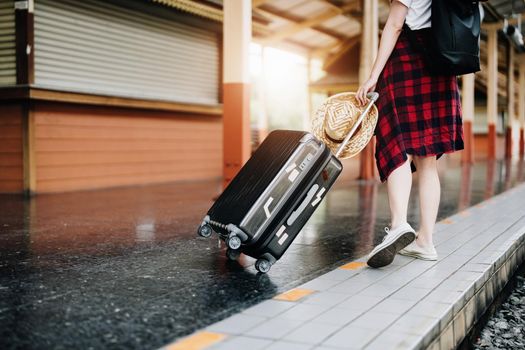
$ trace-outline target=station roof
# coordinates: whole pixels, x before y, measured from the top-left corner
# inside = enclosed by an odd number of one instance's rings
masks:
[[[300,53],[309,57],[320,58],[324,61],[324,68],[327,72],[326,76],[310,85],[316,89],[346,89],[357,84],[359,55],[357,54],[360,40],[362,11],[362,0],[252,0],[253,40],[258,43]],[[485,23],[503,23],[503,19],[510,19],[514,25],[518,24],[517,15],[521,13],[521,31],[525,36],[525,0],[490,0],[483,3]],[[223,0],[150,0],[172,7],[217,21],[222,21],[222,8]],[[379,28],[383,27],[389,12],[389,0],[378,0]],[[504,40],[500,40],[499,67],[506,79],[506,50]],[[486,74],[480,71],[477,75],[477,88],[484,89],[486,85]],[[481,58],[483,66],[486,62],[485,37],[482,32]],[[500,97],[506,97],[503,79],[500,79]]]

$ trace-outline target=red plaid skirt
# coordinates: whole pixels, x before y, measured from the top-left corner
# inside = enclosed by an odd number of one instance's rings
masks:
[[[406,33],[402,32],[388,61],[378,80],[376,89],[379,93],[377,104],[379,114],[376,128],[374,133],[376,137],[376,145],[375,158],[381,181],[385,182],[390,173],[405,162],[408,154],[423,156],[435,156],[439,158],[445,153],[456,151],[464,148],[461,109],[458,85],[456,76],[431,76],[427,70],[421,54],[410,43]],[[414,31],[417,40],[424,45],[423,35],[421,31]],[[412,172],[417,171],[413,161],[411,165]]]

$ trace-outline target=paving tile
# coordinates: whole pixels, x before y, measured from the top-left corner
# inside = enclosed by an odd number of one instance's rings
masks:
[[[346,280],[359,273],[359,270],[347,270],[339,268],[322,275],[323,280],[324,279],[329,279],[338,281],[342,281]]]
[[[335,307],[319,315],[312,320],[314,322],[318,322],[338,325],[342,326],[347,324],[365,312],[365,310],[355,309],[348,309],[337,307]]]
[[[372,307],[371,311],[382,312],[401,314],[405,313],[414,306],[417,301],[418,300],[395,299],[393,298],[389,298],[382,301],[373,308]]]
[[[312,349],[312,345],[301,344],[279,340],[271,344],[269,347],[265,348],[267,350],[307,350]]]
[[[383,281],[378,282],[378,283],[371,285],[357,293],[355,296],[359,296],[363,295],[364,296],[377,297],[384,298],[392,294],[398,290],[404,284],[396,285],[384,285],[379,283]],[[353,298],[348,298],[351,299]]]
[[[300,343],[317,344],[321,343],[328,337],[344,326],[342,325],[336,325],[317,322],[308,322],[298,328],[285,336],[283,339],[286,340]]]
[[[471,298],[466,304],[464,308],[465,308],[465,328],[467,332],[472,328],[477,320],[476,315],[476,303],[475,298]]]
[[[431,289],[423,288],[416,288],[409,285],[406,286],[400,289],[390,296],[390,297],[395,299],[414,300],[420,300],[424,298],[425,296],[431,292]]]
[[[343,302],[338,305],[339,308],[355,309],[363,311],[367,310],[371,308],[385,298],[382,297],[365,295],[359,294],[360,295],[355,295],[347,299]]]
[[[475,289],[475,282],[473,281],[465,280],[461,280],[445,279],[440,285],[435,288],[435,290],[440,290],[457,291],[462,292],[466,291],[470,289]]]
[[[455,344],[459,344],[462,341],[466,334],[465,325],[465,319],[464,310],[463,310],[457,314],[454,318],[453,322],[454,334],[454,340]]]
[[[231,334],[241,334],[261,323],[267,320],[267,318],[259,316],[243,314],[242,313],[234,315],[223,320],[208,327],[207,330],[214,332],[224,333]]]
[[[434,290],[427,296],[423,299],[426,300],[435,302],[452,303],[456,303],[457,301],[462,299],[462,292],[445,290]]]
[[[261,316],[269,317],[273,317],[296,305],[296,303],[290,302],[281,301],[273,300],[267,300],[262,302],[243,311],[244,314],[256,315]]]
[[[435,339],[427,348],[426,350],[440,350],[440,344],[439,339]]]
[[[382,279],[375,284],[386,285],[388,285],[397,287],[401,287],[405,285],[417,277],[410,274],[406,273],[402,270],[401,271],[397,271]]]
[[[346,270],[356,270],[361,269],[367,266],[366,262],[362,262],[355,261],[348,263],[341,266],[337,269]]]
[[[327,306],[333,306],[338,304],[346,300],[349,296],[345,294],[341,293],[336,293],[325,291],[313,294],[305,298],[301,303],[308,304]]]
[[[259,325],[244,334],[249,336],[256,337],[271,339],[277,339],[281,338],[285,335],[301,325],[302,323],[301,321],[288,319],[278,318],[276,317],[271,320],[271,322],[265,322]]]
[[[319,291],[323,291],[341,283],[341,282],[342,281],[338,280],[323,278],[317,278],[304,284],[300,286],[299,287],[299,288],[304,289],[309,289]]]
[[[475,281],[483,275],[483,273],[482,272],[464,271],[457,271],[448,278],[450,279],[462,281]]]
[[[453,323],[452,322],[446,326],[440,335],[440,350],[450,350],[455,348],[454,339],[453,327]]]
[[[359,282],[361,281],[354,281],[354,277],[335,285],[327,290],[331,292],[342,293],[349,295],[349,296],[352,295],[356,294],[372,283],[363,284]]]
[[[224,334],[206,331],[198,331],[191,335],[183,338],[173,343],[167,345],[162,349],[167,350],[194,349],[200,349],[207,348],[219,343],[228,337]]]
[[[328,310],[330,308],[327,306],[317,305],[313,305],[301,303],[287,310],[277,317],[288,319],[306,321],[311,319]]]
[[[363,349],[368,350],[383,350],[387,349],[392,350],[400,350],[413,349],[418,348],[418,344],[423,340],[421,338],[415,335],[407,334],[397,332],[395,333],[382,333],[371,342]]]
[[[432,302],[424,300],[419,302],[411,308],[408,312],[408,314],[412,314],[434,318],[439,318],[448,324],[452,320],[453,314],[453,304],[449,304],[436,302]]]
[[[441,277],[426,277],[420,276],[415,279],[406,285],[411,288],[423,288],[427,289],[436,287],[443,282],[443,278]]]
[[[264,348],[268,346],[272,343],[272,340],[243,336],[237,336],[235,337],[227,338],[226,340],[208,349],[213,350],[237,350],[242,349],[259,350]]]
[[[327,339],[322,345],[337,347],[348,349],[360,349],[370,342],[379,334],[379,330],[368,329],[366,328],[361,328],[353,326],[347,326],[336,333]]]
[[[274,300],[287,301],[295,302],[296,301],[300,300],[305,297],[316,292],[316,289],[308,288],[295,288],[290,290],[283,293],[277,295],[273,297]]]
[[[394,333],[398,332],[422,336],[426,336],[428,334],[433,333],[431,338],[437,336],[440,330],[439,325],[440,319],[423,316],[416,315],[408,313],[402,316],[395,321],[386,331]]]
[[[362,328],[369,328],[379,330],[385,329],[391,324],[398,318],[401,317],[397,314],[384,312],[373,311],[375,312],[369,311],[351,322],[349,326],[352,326]]]

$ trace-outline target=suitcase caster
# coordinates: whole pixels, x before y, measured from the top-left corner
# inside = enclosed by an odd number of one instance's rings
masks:
[[[232,234],[231,233],[226,242],[228,247],[233,250],[238,250],[241,246],[241,238],[236,235]]]
[[[270,270],[271,266],[271,264],[268,260],[261,258],[262,259],[258,259],[255,263],[255,266],[256,270],[262,273],[266,273]]]
[[[235,261],[239,258],[241,253],[240,250],[235,250],[228,248],[226,251],[226,258],[227,256],[228,260]]]
[[[198,235],[202,236],[200,237],[208,238],[212,235],[213,231],[210,225],[206,224],[199,226],[198,231]]]

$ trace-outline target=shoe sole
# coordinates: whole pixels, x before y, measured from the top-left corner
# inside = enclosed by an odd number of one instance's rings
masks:
[[[383,267],[390,264],[394,260],[395,256],[399,251],[407,246],[414,241],[416,237],[415,233],[409,231],[402,234],[394,241],[389,245],[378,251],[371,257],[368,259],[367,264],[371,267],[376,268]]]
[[[422,255],[414,253],[411,253],[399,252],[399,254],[404,256],[416,258],[421,260],[430,261],[437,261],[437,256],[435,257],[426,257]]]

